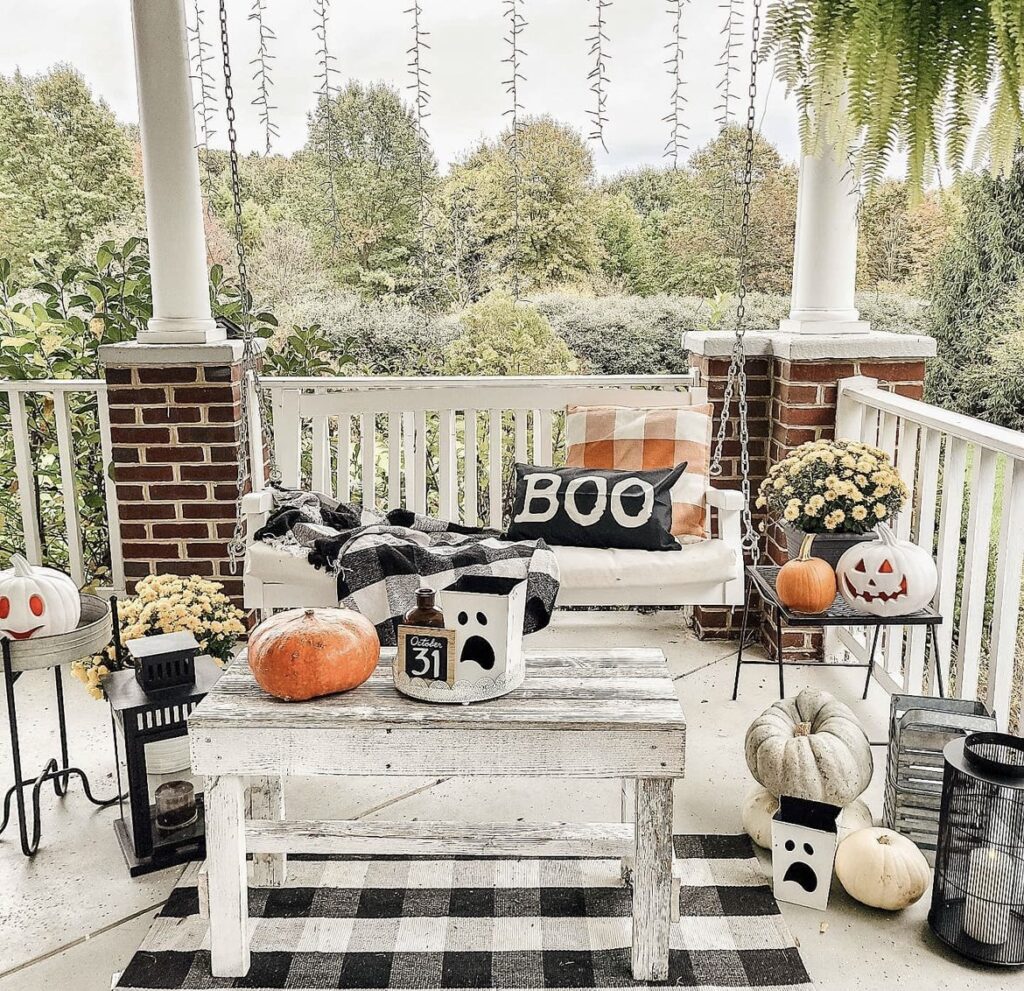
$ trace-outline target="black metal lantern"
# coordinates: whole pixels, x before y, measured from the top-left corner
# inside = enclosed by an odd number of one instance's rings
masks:
[[[150,774],[147,767],[146,747],[153,743],[187,736],[187,717],[220,678],[222,668],[208,655],[194,658],[194,684],[164,689],[150,696],[145,692],[131,669],[114,672],[105,678],[103,684],[111,709],[119,791],[122,795],[121,815],[113,826],[132,877],[171,865],[205,857],[205,829],[202,795],[195,792],[186,772],[160,776]],[[127,777],[127,790],[122,787],[122,776]]]
[[[944,749],[944,774],[932,903],[928,921],[938,937],[965,956],[991,964],[1024,965],[1024,739],[998,733],[978,733],[949,742]]]

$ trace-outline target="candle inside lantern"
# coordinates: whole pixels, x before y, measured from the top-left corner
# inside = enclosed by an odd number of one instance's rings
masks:
[[[982,847],[974,850],[969,854],[967,886],[963,920],[963,928],[966,934],[979,942],[994,945],[1005,943],[1008,937],[1010,910],[1007,897],[1008,889],[1012,888],[1016,865],[1013,856],[993,848]]]
[[[172,832],[194,824],[197,819],[197,806],[194,787],[189,781],[171,781],[160,785],[155,793],[157,828],[163,832]]]

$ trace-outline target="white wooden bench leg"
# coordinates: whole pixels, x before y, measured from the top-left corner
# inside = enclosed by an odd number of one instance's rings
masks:
[[[636,778],[622,778],[621,783],[621,815],[620,822],[625,823],[636,823]],[[634,860],[632,856],[622,857],[621,864],[621,873],[623,878],[627,883],[631,883]]]
[[[246,811],[247,818],[265,820],[282,820],[285,813],[283,779],[279,776],[256,776],[251,778],[247,792]],[[286,876],[286,854],[254,854],[252,860],[252,886],[257,887],[279,887],[284,884]]]
[[[240,977],[246,975],[250,966],[246,870],[244,780],[238,776],[206,777],[205,789],[207,865],[208,869],[212,974],[218,977]]]
[[[672,890],[672,838],[673,800],[672,779],[641,779],[637,781],[636,797],[636,853],[633,880],[632,968],[634,980],[661,981],[668,979],[669,948]]]

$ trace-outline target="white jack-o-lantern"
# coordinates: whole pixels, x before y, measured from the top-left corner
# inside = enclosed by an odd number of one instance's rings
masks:
[[[928,552],[912,542],[897,540],[890,527],[880,523],[877,528],[879,540],[859,543],[844,552],[837,565],[839,591],[850,606],[858,611],[882,617],[900,616],[917,611],[931,602],[937,585],[937,573],[935,563]]]
[[[16,640],[55,635],[68,632],[76,628],[80,620],[81,602],[79,591],[69,576],[53,569],[32,566],[21,556],[16,554],[11,557],[12,568],[0,572],[0,636]]]

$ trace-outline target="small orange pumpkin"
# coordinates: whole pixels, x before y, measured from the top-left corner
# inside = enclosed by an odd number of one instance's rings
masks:
[[[380,643],[375,628],[366,617],[352,610],[337,608],[290,609],[274,615],[260,624],[249,637],[248,661],[256,681],[269,694],[287,701],[305,700],[352,689],[367,680],[377,665],[380,655]]]
[[[815,614],[826,611],[832,604],[837,593],[836,574],[830,564],[822,559],[809,556],[815,535],[809,533],[803,540],[798,557],[782,566],[776,580],[776,591],[779,601],[785,606],[797,612]]]

